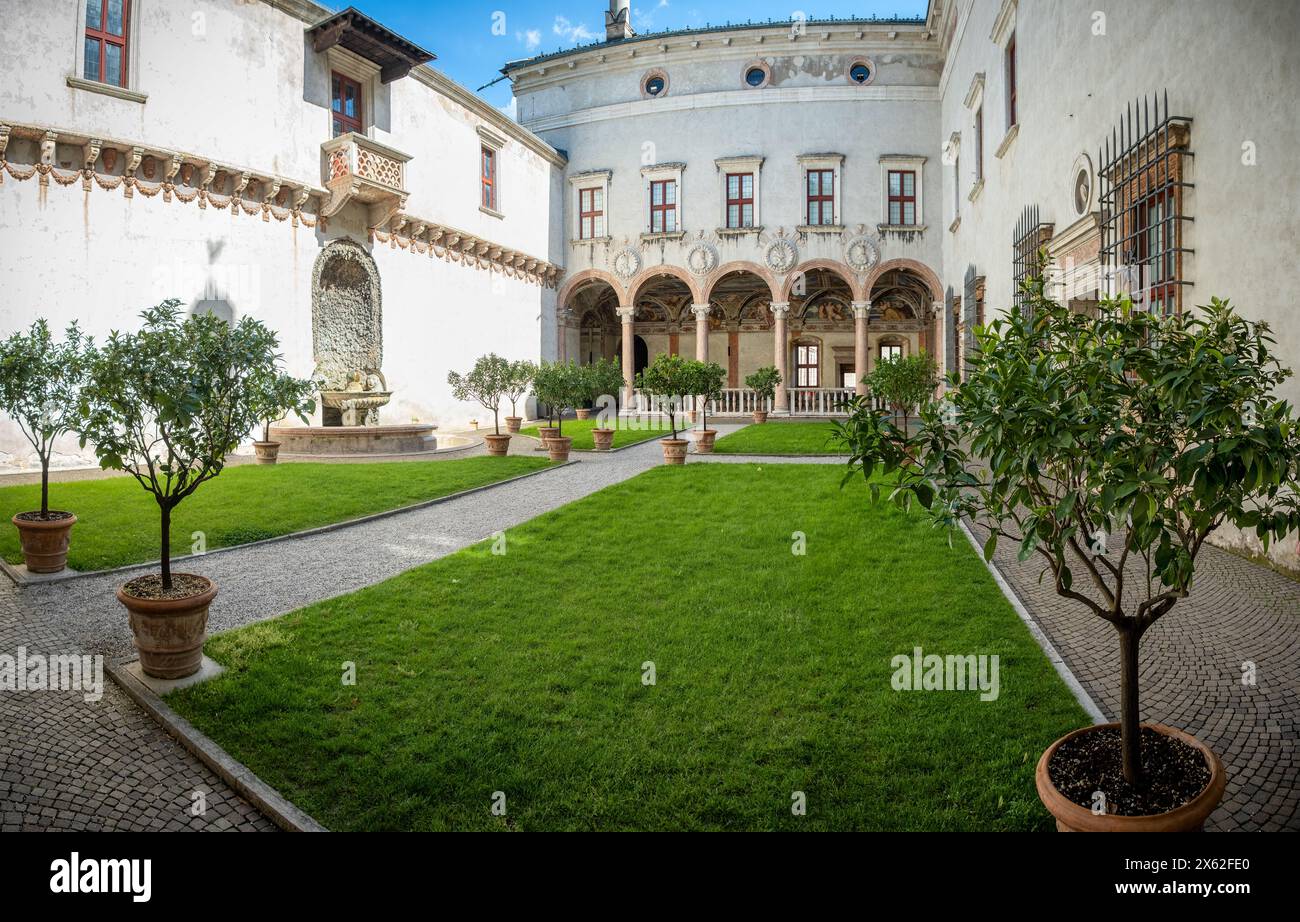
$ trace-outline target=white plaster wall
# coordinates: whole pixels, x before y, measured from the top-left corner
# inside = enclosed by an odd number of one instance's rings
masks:
[[[68,86],[81,36],[82,0],[49,0],[6,16],[0,36],[0,121],[122,141],[322,186],[320,143],[329,139],[328,58],[309,49],[304,21],[268,4],[209,0],[137,0],[133,5],[131,88],[147,94],[144,104]],[[134,326],[139,309],[173,295],[189,306],[206,296],[228,301],[235,316],[254,315],[279,331],[290,371],[311,373],[311,269],[321,246],[343,234],[368,244],[362,209],[350,205],[321,232],[177,201],[52,184],[47,188],[6,177],[0,188],[0,274],[8,293],[0,308],[0,336],[44,316],[59,330],[74,317],[92,334]],[[479,112],[413,74],[386,86],[371,81],[368,135],[408,154],[406,214],[452,226],[548,261],[563,261],[550,207],[562,181],[558,155],[504,120]],[[453,402],[446,384],[447,370],[468,368],[476,356],[491,350],[515,359],[555,355],[554,289],[374,243],[382,283],[386,375],[396,395],[382,417],[386,421],[432,420],[447,429],[484,414],[480,407]],[[479,125],[505,138],[499,161],[501,218],[479,210]],[[0,464],[21,465],[30,459],[16,428],[5,419],[0,422]],[[8,157],[30,156],[30,143],[14,140]],[[63,463],[89,459],[69,441]],[[60,147],[60,160],[80,153]],[[59,166],[80,167],[80,158]]]

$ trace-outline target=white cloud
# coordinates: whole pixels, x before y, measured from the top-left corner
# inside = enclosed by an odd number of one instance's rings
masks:
[[[517,41],[524,45],[526,50],[531,51],[535,50],[540,44],[541,40],[541,32],[537,29],[530,29],[522,32],[516,31],[516,37]]]
[[[507,105],[500,107],[501,111],[505,113],[512,121],[517,121],[517,99],[512,97]]]
[[[572,24],[566,17],[556,16],[553,25],[553,32],[567,42],[581,43],[595,38],[594,34],[590,32],[584,24]]]

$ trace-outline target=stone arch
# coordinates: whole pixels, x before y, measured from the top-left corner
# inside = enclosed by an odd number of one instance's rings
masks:
[[[932,300],[940,302],[944,300],[943,288],[936,273],[923,263],[916,260],[905,258],[897,258],[882,262],[874,268],[867,278],[865,288],[866,294],[859,297],[864,299],[868,297],[872,289],[883,275],[892,270],[901,269],[913,272],[925,283],[930,292]]]
[[[629,302],[634,304],[645,284],[656,278],[664,276],[672,276],[685,284],[689,290],[694,303],[703,303],[702,294],[698,280],[683,268],[669,264],[662,264],[657,266],[646,268],[634,278],[628,287],[630,295]]]
[[[827,270],[837,275],[849,288],[854,300],[866,300],[867,296],[865,292],[871,289],[862,285],[858,276],[846,265],[835,260],[819,258],[806,261],[798,265],[788,274],[782,287],[780,301],[788,302],[797,279],[803,274],[816,269]]]
[[[324,379],[323,390],[344,390],[352,374],[381,374],[383,356],[382,295],[379,272],[374,260],[362,245],[349,239],[338,239],[324,247],[315,261],[312,276],[312,342],[316,374]]]
[[[556,302],[562,307],[566,306],[572,296],[584,283],[595,280],[601,281],[610,286],[618,298],[620,305],[630,303],[627,298],[627,289],[615,276],[602,270],[593,268],[580,271],[566,279],[560,288]]]
[[[777,279],[770,270],[754,262],[739,260],[726,263],[713,271],[704,281],[703,285],[704,299],[701,304],[709,300],[717,283],[727,275],[738,272],[751,274],[761,279],[767,285],[772,301],[780,301],[781,286]]]

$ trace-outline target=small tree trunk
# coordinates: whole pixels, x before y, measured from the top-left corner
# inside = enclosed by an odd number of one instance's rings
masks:
[[[1139,711],[1139,654],[1140,632],[1135,628],[1119,628],[1121,655],[1121,712],[1120,717],[1122,741],[1123,771],[1126,780],[1133,785],[1140,783],[1142,774]]]
[[[499,427],[498,412],[498,407],[493,407],[494,417],[494,430],[495,434],[500,435]]]
[[[49,473],[49,455],[45,454],[41,456],[42,470],[41,493],[41,514],[42,518],[48,515],[49,508],[48,499]]]
[[[172,582],[170,566],[170,519],[171,509],[169,505],[161,504],[161,552],[160,559],[161,567],[162,589],[167,590],[172,589]]]

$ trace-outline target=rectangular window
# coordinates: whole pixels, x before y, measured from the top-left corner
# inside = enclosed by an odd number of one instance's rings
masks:
[[[1136,230],[1136,251],[1139,273],[1139,289],[1135,294],[1135,299],[1145,303],[1149,310],[1164,315],[1174,313],[1177,304],[1176,253],[1171,241],[1173,189],[1162,189],[1141,200],[1134,209],[1133,225]]]
[[[348,132],[363,133],[362,114],[362,93],[360,83],[337,72],[332,72],[331,79],[332,136],[337,137]]]
[[[121,87],[126,86],[127,55],[127,32],[129,8],[129,0],[87,0],[86,7],[83,74],[86,79]]]
[[[664,180],[650,182],[650,233],[671,233],[677,230],[676,213],[676,180]]]
[[[753,183],[754,177],[752,173],[743,173],[739,174],[726,174],[726,228],[753,228]]]
[[[819,387],[819,347],[815,344],[801,344],[796,346],[796,387]]]
[[[481,149],[481,203],[482,207],[495,211],[497,210],[496,177],[497,179],[496,152],[492,149],[483,145]]]
[[[831,225],[835,224],[834,205],[834,170],[807,170],[807,222],[808,226]]]
[[[1008,118],[1007,122],[1008,130],[1017,124],[1017,94],[1016,53],[1016,38],[1013,32],[1008,43],[1006,53],[1007,105]]]
[[[879,347],[879,358],[881,362],[897,360],[902,358],[902,346],[899,344],[881,344]]]
[[[974,131],[975,153],[975,176],[976,182],[983,181],[983,131],[982,106],[976,110],[975,116]]]
[[[579,189],[579,239],[593,239],[605,236],[604,196],[604,189],[599,187]]]
[[[954,159],[954,219],[960,215],[961,187],[960,156],[955,154]]]
[[[895,226],[904,225],[913,225],[917,224],[916,207],[915,171],[892,171],[888,172],[888,223]]]

